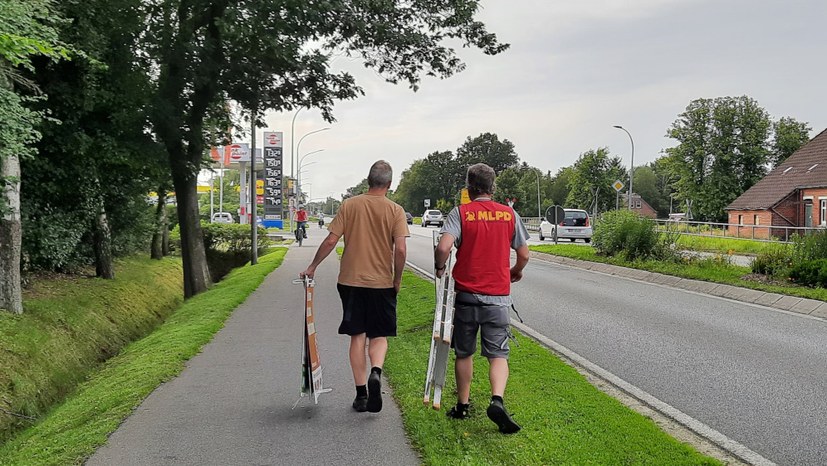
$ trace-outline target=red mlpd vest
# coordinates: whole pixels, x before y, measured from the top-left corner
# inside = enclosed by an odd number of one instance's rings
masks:
[[[510,246],[515,230],[515,215],[510,207],[491,201],[474,201],[468,204],[461,205],[459,209],[461,221],[461,245],[457,252],[455,265],[452,272],[456,285],[456,290],[461,291],[492,296],[506,296],[510,294]]]

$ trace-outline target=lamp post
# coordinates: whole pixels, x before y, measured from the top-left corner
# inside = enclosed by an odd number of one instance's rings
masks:
[[[540,190],[540,172],[538,169],[535,173],[537,176],[537,190],[538,200],[537,204],[538,208],[538,216],[540,222],[542,219],[541,207]]]
[[[319,149],[314,151],[309,152],[303,156],[299,157],[297,173],[296,172],[297,190],[300,194],[301,191],[301,181],[302,177],[301,176],[303,163],[305,158],[311,155],[324,151],[324,149]],[[306,165],[309,165],[316,162],[310,162]]]
[[[301,137],[296,145],[295,151],[296,153],[300,152],[300,146],[302,141],[307,137],[313,134],[320,132],[325,131],[330,129],[330,127],[326,127],[321,129],[315,130],[305,134]],[[295,161],[291,152],[291,178],[295,179],[293,176]],[[292,211],[290,216],[291,222],[291,231],[292,229]],[[299,109],[294,116],[294,120],[295,122],[295,117],[301,109]],[[291,148],[292,146],[292,130],[291,128]],[[295,187],[298,189],[298,186]]]
[[[630,139],[631,143],[631,152],[630,171],[628,197],[628,207],[631,211],[632,207],[633,179],[634,165],[634,142],[631,134],[626,129],[619,125],[614,125],[614,128],[620,129],[627,133]]]

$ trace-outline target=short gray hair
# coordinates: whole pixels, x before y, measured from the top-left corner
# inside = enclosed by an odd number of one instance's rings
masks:
[[[371,166],[368,177],[368,184],[369,188],[378,188],[390,186],[392,179],[392,169],[389,163],[383,160],[379,160]]]
[[[466,183],[470,195],[477,196],[484,194],[493,194],[496,175],[494,170],[486,164],[482,163],[478,163],[469,167],[467,171]]]

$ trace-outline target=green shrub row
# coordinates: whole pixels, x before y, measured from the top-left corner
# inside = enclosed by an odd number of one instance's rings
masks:
[[[154,260],[133,257],[116,261],[116,279],[110,280],[81,276],[54,275],[36,280],[24,296],[24,313],[18,316],[0,312],[0,441],[4,441],[18,428],[29,425],[27,418],[38,418],[52,406],[62,400],[102,362],[116,354],[127,344],[147,334],[163,321],[182,301],[183,291],[181,262],[175,259]]]
[[[794,237],[791,245],[779,245],[758,255],[752,265],[753,273],[766,275],[779,280],[788,279],[800,285],[815,287],[827,287],[827,271],[823,276],[824,262],[827,258],[827,231],[819,231]]]
[[[609,256],[620,256],[629,261],[652,258],[663,259],[671,258],[675,255],[671,246],[675,239],[669,234],[662,235],[658,230],[656,223],[650,219],[640,216],[630,210],[616,210],[606,212],[595,226],[592,241],[597,252],[602,255]]]

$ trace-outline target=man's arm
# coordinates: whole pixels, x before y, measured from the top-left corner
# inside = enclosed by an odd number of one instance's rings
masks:
[[[317,267],[335,248],[340,237],[330,232],[328,235],[318,248],[313,260],[306,270],[299,274],[300,278],[308,277],[313,278]]]
[[[455,237],[449,233],[443,233],[437,246],[434,253],[434,259],[435,275],[439,278],[443,276],[446,270],[446,262],[449,256],[455,240]]]
[[[511,283],[519,281],[522,277],[522,272],[529,260],[529,250],[527,245],[524,245],[516,249],[516,253],[517,259],[515,265],[510,269]]]
[[[407,250],[406,247],[406,237],[404,236],[394,237],[394,276],[393,285],[397,293],[399,293],[401,285],[402,275],[405,267]]]

